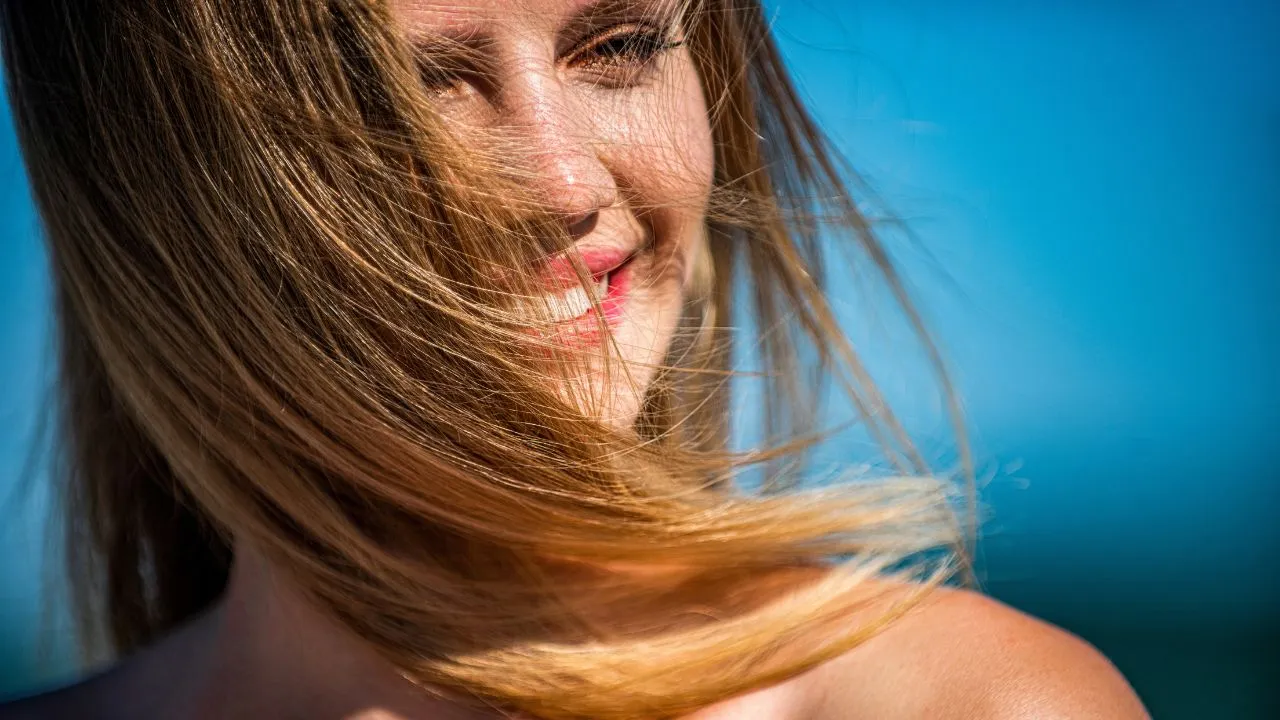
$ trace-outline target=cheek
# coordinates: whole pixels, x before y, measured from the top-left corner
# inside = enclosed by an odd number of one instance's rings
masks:
[[[714,153],[711,127],[703,92],[692,63],[687,63],[681,80],[673,90],[674,103],[658,114],[663,118],[662,124],[667,134],[665,165],[674,197],[670,198],[677,206],[683,201],[692,200],[699,215],[704,213],[714,174]]]
[[[665,216],[663,223],[675,222],[683,226],[700,226],[704,220],[714,174],[714,152],[711,127],[701,86],[693,65],[686,58],[670,71],[662,84],[644,95],[642,101],[629,104],[621,125],[626,130],[620,142],[612,146],[617,154],[613,163],[618,177],[637,209]],[[681,236],[696,232],[692,227],[681,227]]]
[[[677,84],[678,106],[673,109],[673,146],[677,148],[681,158],[680,163],[690,189],[700,197],[704,208],[714,180],[715,158],[712,127],[701,81],[691,59],[684,54]]]

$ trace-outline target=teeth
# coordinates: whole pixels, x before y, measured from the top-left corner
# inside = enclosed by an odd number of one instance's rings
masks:
[[[586,313],[591,307],[591,302],[586,292],[581,287],[574,287],[562,293],[549,296],[548,303],[552,322],[560,322],[574,319]]]
[[[562,292],[548,296],[547,303],[553,322],[561,322],[573,320],[586,314],[592,307],[592,300],[585,289],[579,286],[575,286]],[[608,289],[608,273],[596,282],[592,289],[597,298],[604,299]]]

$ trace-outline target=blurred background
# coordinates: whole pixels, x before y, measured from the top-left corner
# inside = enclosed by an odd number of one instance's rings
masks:
[[[1280,490],[1280,321],[1280,4],[1272,0],[1078,0],[1071,2],[992,0],[776,0],[771,5],[783,51],[822,124],[889,206],[909,221],[917,242],[895,246],[927,317],[956,371],[982,469],[982,499],[989,511],[980,560],[984,585],[994,596],[1082,635],[1115,661],[1157,718],[1280,718]],[[52,565],[43,543],[47,502],[39,463],[29,492],[16,493],[50,379],[50,320],[47,270],[6,108],[0,127],[0,657],[0,698],[32,691],[75,677],[58,608],[42,595],[41,577]],[[931,436],[943,422],[920,367],[897,357],[894,330],[867,330],[860,300],[835,277],[833,287],[847,323],[915,431]],[[822,449],[824,461],[860,463],[863,445],[836,442]]]

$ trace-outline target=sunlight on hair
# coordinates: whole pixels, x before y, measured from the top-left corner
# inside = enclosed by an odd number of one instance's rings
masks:
[[[129,3],[59,17],[61,2],[4,5],[4,42],[12,103],[56,273],[69,558],[86,634],[124,655],[154,641],[213,601],[223,589],[236,541],[249,542],[411,682],[551,720],[669,718],[795,675],[863,642],[968,563],[964,522],[947,479],[935,477],[843,335],[826,297],[824,252],[833,247],[874,268],[904,307],[950,398],[947,374],[888,257],[849,193],[857,178],[835,155],[794,91],[756,0],[573,3],[564,51],[550,67],[598,104],[588,113],[545,101],[502,73],[534,72],[499,56],[495,40],[459,22],[454,5],[414,26],[385,1]],[[806,451],[822,438],[816,402],[828,386],[856,407],[893,476],[797,490]],[[735,351],[758,353],[763,446],[740,452],[731,447]],[[584,177],[594,153],[643,173]],[[776,492],[750,492],[734,479],[762,467]],[[35,30],[56,26],[78,42],[53,41]],[[588,247],[592,233],[615,240],[611,247]],[[958,404],[949,405],[964,447]],[[395,717],[376,708],[355,717]]]

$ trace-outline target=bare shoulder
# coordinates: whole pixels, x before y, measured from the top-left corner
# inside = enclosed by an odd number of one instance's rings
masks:
[[[191,633],[185,628],[163,640],[75,683],[12,702],[0,705],[0,720],[149,720],[173,717],[164,704],[180,686],[186,666],[182,653],[187,649],[182,642]]]
[[[184,689],[201,642],[206,640],[212,626],[213,613],[205,613],[152,645],[117,662],[109,668],[72,685],[9,703],[0,704],[0,720],[172,720],[176,715],[171,709]]]
[[[832,720],[859,717],[950,720],[987,719],[1009,720],[1052,719],[1142,720],[1149,717],[1127,681],[1101,653],[1080,638],[980,594],[962,590],[942,589],[864,645],[805,676],[805,717]]]
[[[0,720],[142,720],[148,720],[171,717],[164,712],[165,704],[179,686],[185,663],[170,652],[173,644],[163,641],[157,645],[137,653],[106,670],[71,685],[9,703],[0,705]]]
[[[32,696],[0,704],[0,720],[110,720],[114,717],[110,700],[116,694],[112,690],[118,676],[113,670],[62,688],[49,690]]]

